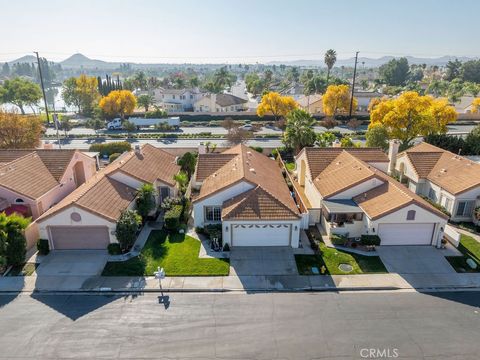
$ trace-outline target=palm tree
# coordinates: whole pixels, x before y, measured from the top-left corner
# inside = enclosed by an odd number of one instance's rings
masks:
[[[334,65],[337,59],[337,55],[335,50],[331,49],[329,49],[325,54],[324,61],[327,67],[327,84],[328,84],[330,73],[330,72]]]
[[[296,155],[301,151],[301,149],[307,146],[311,146],[315,143],[316,135],[313,127],[316,122],[309,113],[301,109],[296,109],[287,114],[287,125],[283,140],[284,144],[288,147],[294,149]]]

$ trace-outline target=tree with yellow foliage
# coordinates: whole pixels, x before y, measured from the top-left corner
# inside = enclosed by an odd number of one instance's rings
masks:
[[[90,77],[83,74],[75,79],[76,85],[75,91],[78,98],[79,108],[82,113],[86,114],[90,114],[93,110],[94,107],[100,96],[98,89],[98,81],[96,77]]]
[[[479,113],[480,111],[480,98],[475,98],[472,102],[471,107],[472,105],[471,112],[474,113]]]
[[[443,99],[437,99],[430,96],[421,96],[416,92],[410,91],[402,94],[398,97],[393,99],[384,99],[374,107],[370,115],[370,122],[369,129],[377,125],[382,125],[386,130],[390,139],[399,139],[401,142],[401,148],[405,149],[415,137],[420,135],[425,136],[432,134],[437,134],[446,133],[448,124],[456,121],[457,117],[455,109],[449,105],[447,100]]]
[[[0,110],[0,149],[10,149],[33,148],[37,147],[40,143],[40,137],[43,130],[42,122],[39,117],[33,116],[21,115],[15,112],[7,112]]]
[[[125,119],[125,115],[130,115],[136,107],[137,102],[135,97],[131,91],[125,90],[113,90],[106,96],[101,99],[99,105],[103,112],[111,116],[119,116],[123,120]]]
[[[293,110],[298,108],[298,104],[296,102],[292,97],[288,96],[282,96],[276,92],[269,92],[263,96],[261,102],[257,108],[257,115],[261,117],[267,114],[272,114],[277,122],[281,118],[285,117]]]
[[[326,115],[333,118],[339,113],[346,113],[350,110],[351,93],[349,85],[329,85],[324,95],[322,96],[323,110]],[[354,97],[352,106],[354,111],[357,108],[358,102]]]

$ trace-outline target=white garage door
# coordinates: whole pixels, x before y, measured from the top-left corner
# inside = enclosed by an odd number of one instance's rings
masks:
[[[260,224],[232,224],[232,246],[289,246],[290,242],[291,224],[274,224],[270,225]]]
[[[99,226],[95,227],[91,226],[53,226],[49,227],[51,239],[55,250],[68,250],[107,249],[109,242],[109,236],[108,227],[104,226]]]
[[[379,224],[378,234],[381,240],[381,245],[431,245],[434,224]]]

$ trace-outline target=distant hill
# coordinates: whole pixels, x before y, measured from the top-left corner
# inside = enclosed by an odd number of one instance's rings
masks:
[[[8,62],[10,66],[11,65],[17,63],[37,63],[37,59],[36,56],[32,55],[26,55],[24,56],[19,58]]]
[[[458,59],[462,62],[478,58],[446,56],[435,58],[419,58],[411,56],[405,56],[410,64],[422,64],[444,66],[451,60]],[[402,56],[384,56],[379,58],[358,57],[358,63],[360,66],[371,67],[378,67],[386,63],[394,58],[399,58]],[[323,60],[297,60],[293,61],[273,61],[266,64],[270,65],[274,64],[278,65],[283,64],[293,66],[325,66]],[[353,57],[346,59],[338,59],[335,65],[336,67],[345,66],[354,66],[355,58]]]
[[[118,63],[106,62],[106,61],[91,59],[82,54],[77,53],[64,60],[60,62],[62,68],[82,68],[89,69],[102,68],[100,69],[116,68],[118,65]]]

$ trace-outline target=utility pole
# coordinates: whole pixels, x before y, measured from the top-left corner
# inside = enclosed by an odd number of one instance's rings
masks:
[[[46,96],[43,79],[41,67],[40,60],[38,52],[34,52],[36,55],[37,59],[37,63],[40,79],[43,96],[45,107],[46,114],[47,124],[50,124],[49,116],[48,107]]]
[[[356,76],[357,65],[358,57],[359,52],[357,50],[355,58],[354,72],[353,75],[352,87],[350,103],[349,114],[349,115],[350,120],[352,116],[354,92]]]

